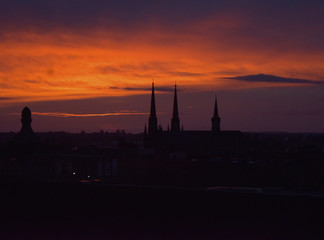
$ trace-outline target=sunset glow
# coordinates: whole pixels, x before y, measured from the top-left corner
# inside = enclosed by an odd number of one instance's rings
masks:
[[[148,115],[148,113],[130,112],[124,112],[106,113],[101,113],[83,114],[68,113],[50,112],[33,112],[33,115],[45,116],[60,117],[98,117],[113,116],[132,115]]]
[[[20,101],[37,101],[59,99],[72,99],[107,96],[117,96],[143,93],[143,91],[126,91],[125,87],[142,88],[149,86],[153,79],[161,86],[169,86],[176,82],[184,88],[192,90],[248,88],[279,85],[275,83],[254,83],[244,84],[226,79],[230,77],[263,73],[275,75],[283,77],[308,79],[316,81],[323,80],[324,72],[323,68],[324,62],[323,54],[293,50],[275,54],[267,49],[255,49],[251,48],[238,49],[234,43],[214,43],[204,36],[199,37],[180,35],[173,35],[167,32],[152,33],[148,32],[140,32],[131,38],[126,32],[120,43],[106,32],[89,32],[86,37],[78,34],[71,34],[56,30],[48,33],[16,32],[5,35],[1,42],[1,96],[8,99],[1,102]],[[166,37],[173,45],[162,42]]]
[[[183,92],[223,91],[272,87],[285,87],[315,85],[321,85],[324,80],[324,48],[320,43],[324,38],[321,24],[315,24],[324,18],[316,6],[306,6],[311,13],[305,12],[303,4],[276,6],[281,3],[265,4],[255,4],[254,8],[240,3],[227,5],[220,1],[219,4],[210,2],[200,6],[202,13],[195,13],[195,5],[183,8],[182,1],[173,5],[156,5],[152,3],[136,6],[129,1],[125,6],[114,2],[112,6],[99,0],[95,9],[83,3],[73,12],[68,11],[70,4],[60,0],[57,4],[43,3],[36,7],[48,12],[48,16],[36,11],[33,4],[18,8],[13,12],[2,10],[5,21],[1,22],[0,39],[0,107],[27,102],[73,100],[103,97],[118,97],[134,95],[147,94],[153,80],[160,88],[171,88],[176,81]],[[258,76],[251,81],[244,76]],[[262,78],[263,75],[278,77],[273,80],[268,77]],[[138,8],[138,13],[133,12],[132,7]],[[145,7],[153,10],[146,14]],[[112,7],[123,10],[115,12]],[[165,6],[174,6],[171,10]],[[92,9],[88,14],[87,7]],[[18,14],[20,19],[13,18]],[[299,78],[303,81],[293,81]],[[256,13],[261,12],[262,17]],[[8,3],[8,8],[13,5]]]

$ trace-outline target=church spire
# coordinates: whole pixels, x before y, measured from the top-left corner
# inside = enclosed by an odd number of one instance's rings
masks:
[[[147,136],[147,125],[145,123],[144,134],[144,138],[148,137]]]
[[[214,110],[214,115],[213,116],[215,117],[219,117],[218,112],[217,96],[218,95],[215,95],[215,99]]]
[[[151,118],[153,118],[151,117],[156,118],[156,114],[155,101],[154,87],[154,83],[152,83],[152,90],[151,101],[150,116]]]
[[[158,131],[157,122],[156,111],[155,102],[154,87],[154,83],[152,83],[152,89],[151,102],[150,115],[149,119],[148,134],[150,136],[155,135]]]
[[[174,99],[173,112],[173,116],[171,122],[171,131],[175,132],[179,132],[180,130],[180,121],[178,113],[178,109],[177,94],[177,90],[176,85],[175,83]]]
[[[214,114],[211,120],[212,120],[212,132],[216,133],[220,132],[220,120],[221,120],[218,114],[217,95],[216,94],[215,98],[214,113]]]

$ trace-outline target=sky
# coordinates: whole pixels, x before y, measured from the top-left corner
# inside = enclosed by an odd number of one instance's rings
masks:
[[[324,14],[324,2],[308,0],[274,0],[270,1],[210,0],[199,1],[189,0],[142,1],[122,0],[53,0],[0,0],[0,119],[0,132],[19,131],[21,110],[27,105],[31,108],[33,121],[32,126],[35,131],[113,131],[120,129],[135,133],[143,131],[148,119],[151,85],[153,80],[156,87],[156,102],[159,122],[165,130],[171,121],[174,83],[177,83],[180,120],[186,130],[210,130],[214,99],[217,93],[222,130],[259,131],[324,132]]]

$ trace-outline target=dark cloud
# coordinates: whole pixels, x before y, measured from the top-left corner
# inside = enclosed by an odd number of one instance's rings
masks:
[[[38,84],[42,82],[38,80],[37,80],[26,80],[23,82],[33,84]]]
[[[221,43],[227,43],[234,48],[240,48],[245,49],[246,47],[261,48],[266,47],[270,50],[295,49],[324,52],[323,46],[324,36],[324,14],[322,14],[324,7],[324,1],[289,0],[285,1],[279,0],[265,1],[245,0],[206,0],[202,1],[190,0],[170,0],[160,1],[142,0],[138,1],[128,0],[55,0],[9,0],[0,2],[0,39],[5,29],[17,29],[27,31],[31,29],[43,32],[51,31],[56,28],[83,35],[85,31],[91,31],[98,28],[113,34],[119,32],[121,36],[111,36],[121,41],[137,35],[143,36],[143,32],[162,31],[169,34],[154,40],[157,44],[161,39],[164,44],[173,44],[177,35],[182,35],[186,37],[198,36],[198,40],[207,39],[215,45],[208,46],[210,51],[216,51]]]
[[[130,75],[138,77],[155,77],[151,75],[153,74],[145,74],[137,73],[135,72],[151,71],[156,72],[157,70],[162,73],[165,74],[173,76],[188,77],[194,77],[205,76],[205,74],[201,73],[190,72],[184,71],[168,71],[172,68],[174,68],[173,64],[176,65],[180,63],[155,62],[147,62],[149,63],[144,63],[136,65],[127,65],[111,66],[97,67],[98,71],[102,74],[114,74],[118,73],[118,74],[122,73],[126,75]]]
[[[191,77],[203,76],[206,75],[201,73],[187,72],[168,72],[168,74],[176,76]]]
[[[288,78],[271,75],[259,74],[255,75],[250,75],[242,76],[228,77],[224,79],[230,79],[242,81],[251,82],[258,82],[277,83],[281,83],[308,84],[323,84],[324,82],[324,81],[318,81],[303,79]]]
[[[124,72],[124,69],[120,67],[108,66],[104,66],[106,67],[99,67],[98,69],[100,73],[104,74],[113,73],[117,73]]]
[[[112,86],[114,87],[109,87],[109,89],[117,90],[121,90],[136,91],[150,91],[153,89],[151,88],[134,87],[118,87]],[[174,90],[174,88],[172,87],[155,87],[156,92],[157,91],[164,92],[173,92]],[[176,90],[180,91],[182,90],[178,89]]]
[[[156,62],[147,62],[149,63],[144,63],[136,65],[132,65],[128,64],[129,65],[108,66],[98,67],[97,70],[102,74],[121,74],[134,77],[143,78],[154,78],[157,71],[162,74],[167,75],[178,77],[194,77],[205,76],[205,74],[192,72],[182,71],[171,71],[169,70],[175,68],[179,63]],[[144,73],[147,71],[152,71],[148,73]]]
[[[212,74],[217,75],[236,75],[243,74],[241,73],[246,71],[246,69],[242,68],[233,70],[232,69],[220,71],[214,72],[212,72]]]
[[[0,101],[3,100],[10,100],[15,98],[4,97],[0,97]]]
[[[96,68],[98,69],[100,73],[104,74],[109,73],[114,73],[129,72],[134,73],[134,71],[149,71],[151,70],[156,71],[157,69],[160,71],[166,72],[170,71],[170,67],[178,64],[179,63],[172,62],[154,61],[150,61],[152,62],[148,62],[136,64],[132,65],[133,64],[125,64],[115,65],[103,66]]]
[[[179,0],[175,1],[167,0],[160,2],[145,0],[136,1],[130,0],[94,0],[90,1],[86,0],[58,0],[54,1],[48,0],[31,0],[27,1],[21,0],[14,0],[10,1],[1,1],[0,20],[9,20],[13,23],[18,24],[23,20],[27,20],[27,24],[45,25],[58,23],[64,26],[75,26],[79,25],[93,27],[100,25],[126,27],[134,24],[147,22],[148,19],[158,23],[164,22],[171,23],[202,17],[210,11],[210,6],[217,5],[224,1],[219,1],[215,4],[214,1],[207,1],[203,4],[193,0]]]

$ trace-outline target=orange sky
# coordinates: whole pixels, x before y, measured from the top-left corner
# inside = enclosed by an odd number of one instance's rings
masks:
[[[191,0],[185,1],[179,0],[160,3],[144,0],[139,3],[132,1],[102,1],[98,0],[79,2],[77,6],[73,1],[44,1],[32,0],[18,4],[11,2],[4,3],[0,11],[0,112],[7,116],[20,111],[20,107],[24,104],[49,102],[90,99],[105,97],[123,97],[147,95],[153,79],[157,87],[157,94],[167,94],[171,92],[175,81],[183,94],[210,92],[215,93],[230,91],[250,91],[255,93],[278,87],[283,88],[286,96],[296,99],[300,96],[290,94],[292,88],[309,89],[320,89],[324,80],[323,15],[321,10],[323,6],[321,2],[311,4],[306,1],[279,1],[263,2],[233,0],[229,1],[205,1],[201,3]],[[92,106],[76,112],[71,109],[56,108],[51,111],[34,109],[44,117],[54,117],[54,113],[75,114],[108,114],[126,111],[144,114],[148,109],[139,109],[135,106],[129,107],[125,106],[121,109],[117,105],[107,110],[102,108],[95,113]],[[320,109],[320,101],[313,99],[308,100],[316,103]],[[9,122],[2,130],[11,129]],[[230,101],[237,102],[239,98],[234,96]],[[119,127],[128,128],[127,124]],[[197,97],[196,101],[203,101]],[[18,110],[12,111],[15,106]]]
[[[298,51],[277,52],[266,49],[255,49],[251,48],[243,49],[229,46],[225,43],[212,43],[202,36],[189,38],[185,35],[172,35],[161,32],[140,32],[130,36],[126,34],[120,42],[106,32],[91,31],[85,36],[78,34],[71,34],[57,30],[49,33],[17,32],[8,33],[0,43],[1,49],[0,53],[1,69],[0,76],[1,96],[9,99],[1,103],[21,101],[35,101],[73,99],[134,94],[143,93],[143,91],[127,91],[121,89],[126,87],[139,88],[149,87],[152,79],[160,86],[172,86],[175,81],[184,89],[200,91],[212,88],[216,90],[223,89],[249,88],[278,85],[278,83],[246,83],[223,78],[241,75],[250,75],[264,73],[283,77],[316,80],[323,80],[324,72],[324,57],[321,53]],[[173,43],[171,45],[163,42],[164,38]],[[209,48],[214,50],[208,52]]]

